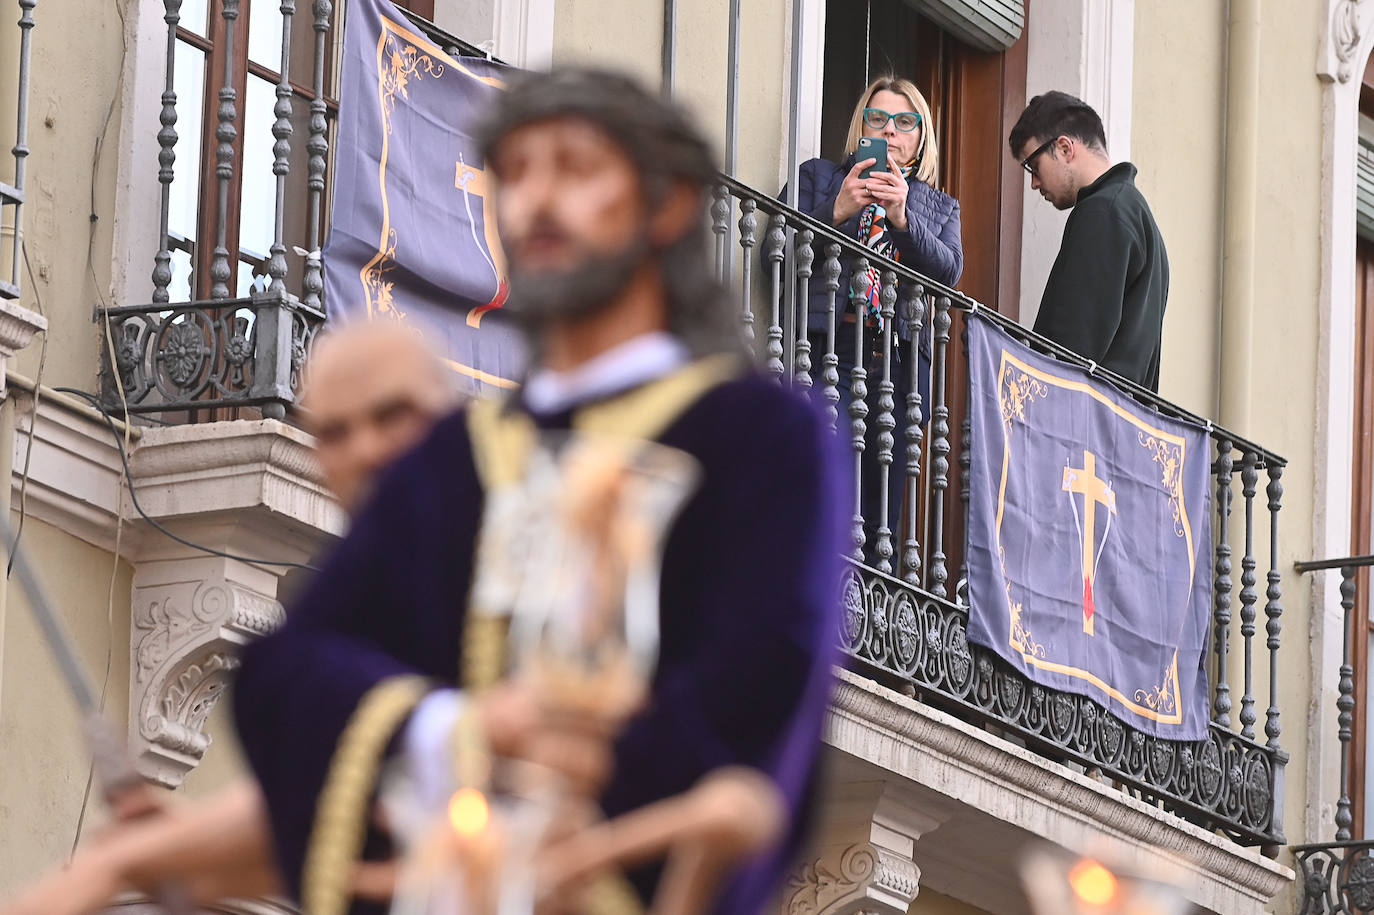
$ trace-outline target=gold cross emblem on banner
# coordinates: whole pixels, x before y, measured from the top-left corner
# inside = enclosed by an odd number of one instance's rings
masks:
[[[1078,494],[1084,496],[1084,509],[1082,523],[1082,557],[1084,632],[1091,636],[1094,631],[1095,604],[1093,590],[1095,577],[1096,541],[1096,507],[1100,504],[1107,508],[1111,514],[1116,514],[1116,501],[1114,492],[1107,483],[1096,476],[1096,457],[1092,452],[1085,450],[1083,468],[1064,467],[1062,490],[1071,494]]]

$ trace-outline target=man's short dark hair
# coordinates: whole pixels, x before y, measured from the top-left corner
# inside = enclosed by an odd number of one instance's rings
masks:
[[[1071,137],[1090,147],[1106,150],[1106,140],[1102,120],[1095,110],[1081,99],[1061,91],[1052,91],[1033,97],[1010,132],[1008,140],[1012,156],[1019,156],[1028,142],[1033,141],[1038,144],[1060,136]]]

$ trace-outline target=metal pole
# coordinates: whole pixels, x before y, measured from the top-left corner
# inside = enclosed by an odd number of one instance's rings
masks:
[[[806,0],[791,0],[792,15],[787,168],[787,205],[795,209],[797,204],[799,165],[801,68],[804,11]],[[793,325],[799,304],[804,310],[808,303],[798,303],[795,279],[795,228],[789,228],[787,242],[787,275],[784,335],[787,341],[785,374],[791,380],[795,370],[795,345],[799,329]],[[802,322],[804,327],[806,317],[803,313]]]
[[[728,175],[738,178],[739,83],[740,67],[741,0],[730,0],[729,21],[727,76],[725,168]]]
[[[732,177],[738,178],[739,87],[740,59],[741,11],[742,0],[730,0],[729,14],[725,148],[725,172]],[[733,276],[733,265],[734,247],[727,244],[721,266],[723,282],[729,282]],[[727,201],[730,208],[727,219],[734,214],[733,196]]]
[[[662,90],[665,96],[671,97],[674,93],[674,84],[676,57],[676,34],[677,0],[664,0],[663,11],[662,68]]]
[[[805,0],[792,0],[792,20],[789,98],[789,111],[787,165],[787,205],[794,208],[797,204],[797,185],[799,162],[800,130],[800,106],[802,43]]]

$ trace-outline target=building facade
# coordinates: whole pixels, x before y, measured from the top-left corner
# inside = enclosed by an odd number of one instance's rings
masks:
[[[1079,852],[1105,837],[1133,864],[1182,863],[1198,906],[1219,913],[1324,911],[1306,893],[1359,893],[1364,851],[1299,848],[1364,835],[1371,768],[1363,765],[1370,626],[1365,573],[1298,569],[1297,563],[1370,553],[1374,368],[1366,199],[1374,118],[1374,0],[1025,0],[410,0],[420,30],[454,53],[489,53],[523,67],[586,61],[629,69],[686,101],[719,144],[728,177],[712,209],[720,262],[746,298],[747,323],[764,364],[827,388],[825,352],[811,353],[790,317],[797,276],[816,283],[850,250],[773,202],[800,160],[835,155],[856,96],[871,75],[891,68],[910,74],[931,100],[943,164],[940,185],[962,203],[965,271],[956,291],[887,281],[886,308],[920,307],[945,339],[941,368],[958,377],[958,329],[969,302],[1029,326],[1065,220],[1037,197],[1006,150],[1006,133],[1029,97],[1055,87],[1083,97],[1103,114],[1111,157],[1133,161],[1169,249],[1172,277],[1161,370],[1162,408],[1212,421],[1218,502],[1232,508],[1216,570],[1214,750],[1141,743],[1105,731],[1077,705],[1061,733],[1034,718],[1018,687],[959,642],[961,399],[953,382],[923,405],[930,431],[892,444],[894,467],[922,488],[905,520],[887,519],[889,570],[856,569],[857,619],[828,726],[827,796],[815,844],[777,904],[791,912],[1023,912],[1015,862],[1036,838]],[[48,584],[111,718],[125,725],[139,770],[177,793],[201,797],[243,771],[223,702],[237,646],[276,625],[299,570],[236,557],[305,563],[344,528],[291,414],[300,362],[323,318],[319,256],[330,200],[335,71],[346,3],[302,0],[17,0],[0,31],[0,145],[17,149],[0,160],[0,355],[5,363],[0,439],[7,511]],[[0,597],[0,894],[58,861],[100,821],[77,715],[17,586]],[[950,639],[920,641],[929,670],[864,628],[879,618],[899,626],[903,600]]]

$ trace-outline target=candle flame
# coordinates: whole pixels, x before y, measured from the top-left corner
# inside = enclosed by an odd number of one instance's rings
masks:
[[[1069,873],[1069,882],[1076,896],[1081,900],[1091,905],[1101,906],[1110,902],[1115,898],[1118,888],[1117,878],[1105,867],[1097,861],[1085,858],[1076,863]]]
[[[482,792],[472,788],[461,788],[452,795],[448,807],[448,813],[451,826],[458,835],[466,837],[476,836],[484,830],[489,820],[489,809],[487,801]]]

